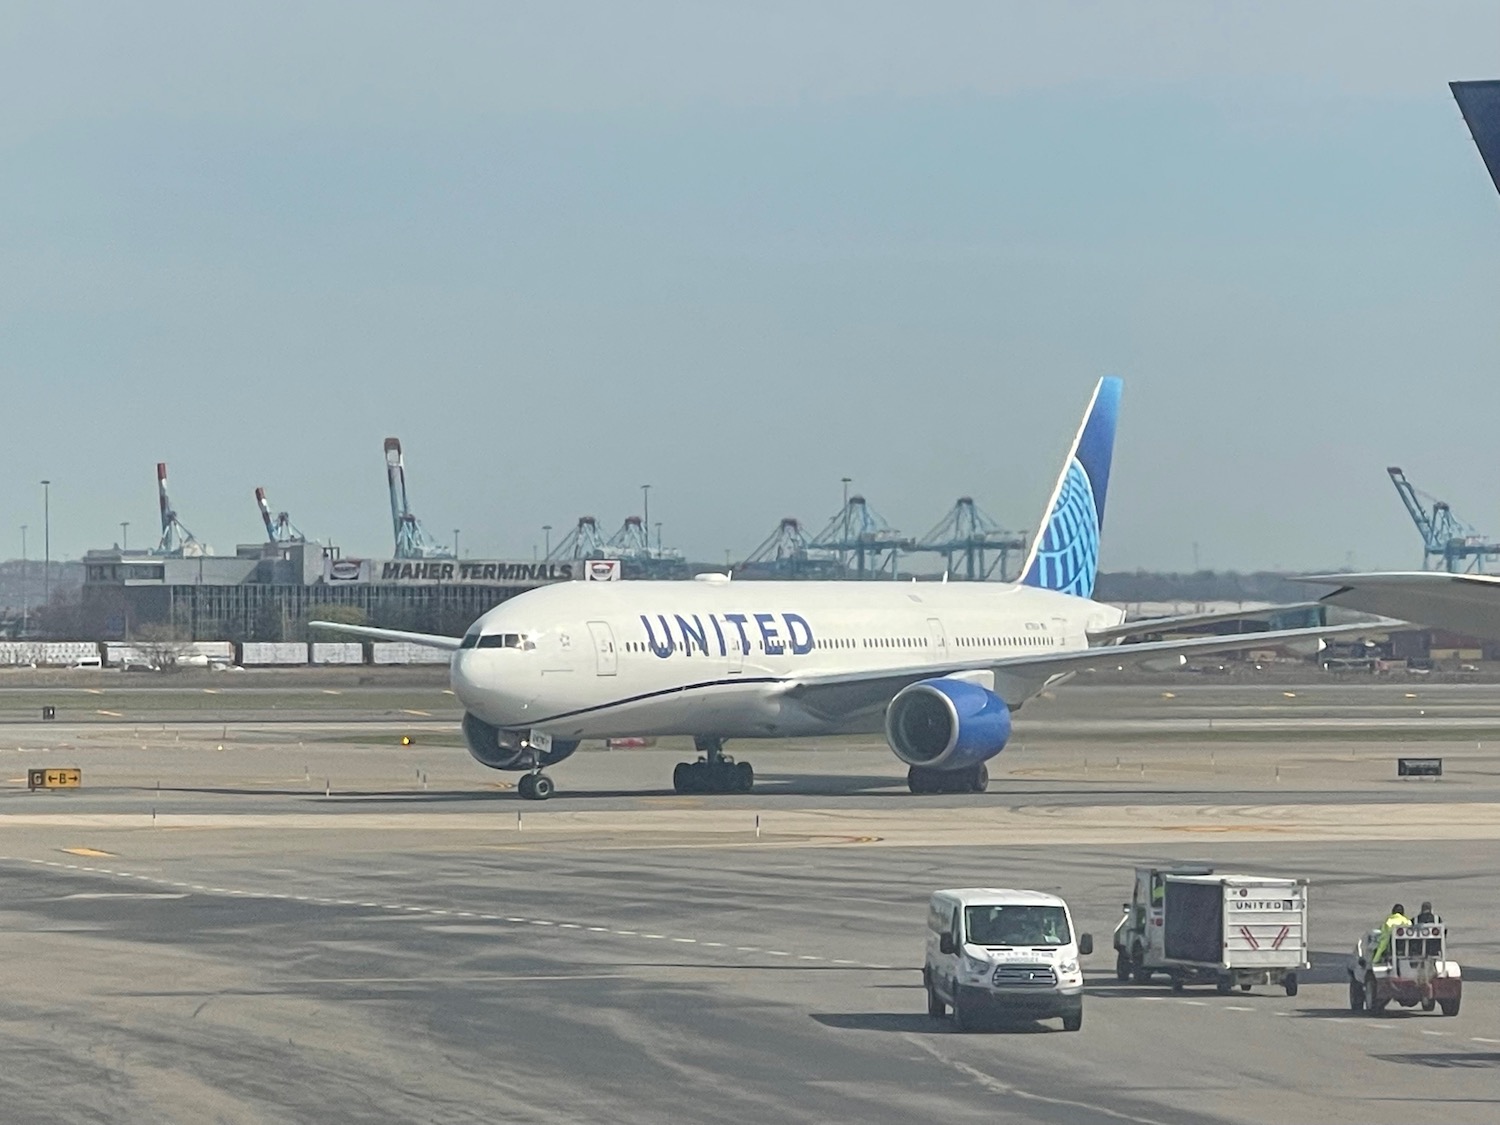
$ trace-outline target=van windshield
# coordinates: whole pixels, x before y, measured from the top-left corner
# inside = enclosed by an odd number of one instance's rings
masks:
[[[1066,912],[1061,906],[1025,905],[986,905],[967,907],[965,913],[965,938],[969,943],[990,946],[1052,946],[1068,944],[1072,939]]]

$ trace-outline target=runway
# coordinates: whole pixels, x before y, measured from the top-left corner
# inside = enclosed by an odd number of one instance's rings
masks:
[[[765,781],[755,794],[719,799],[668,796],[661,783],[681,748],[580,753],[554,771],[564,795],[544,806],[521,803],[430,722],[406,749],[395,744],[408,722],[371,723],[350,709],[293,721],[195,722],[10,722],[0,735],[0,956],[9,1065],[0,1076],[9,1121],[912,1121],[1131,1122],[1402,1121],[1437,1110],[1453,1122],[1492,1120],[1500,1027],[1489,996],[1500,976],[1499,755],[1484,742],[1354,726],[1332,739],[1291,731],[1157,741],[1137,725],[1291,708],[1268,695],[1085,687],[1057,692],[1056,715],[1022,713],[1017,746],[997,759],[988,794],[914,799],[902,790],[900,764],[868,740],[742,748]],[[1114,984],[1109,939],[1135,863],[1173,858],[1310,878],[1315,966],[1296,999],[1266,989],[1230,996]],[[919,974],[926,894],[940,886],[980,884],[1057,889],[1096,938],[1083,1032],[1069,1036],[1049,1022],[963,1037],[925,1016]],[[1396,898],[1432,898],[1450,923],[1469,989],[1459,1017],[1349,1014],[1341,973],[1345,950]],[[1314,697],[1305,716],[1359,724],[1409,705],[1399,684],[1379,693]],[[1433,693],[1415,706],[1480,724],[1500,693],[1481,686]],[[85,769],[79,793],[27,793],[15,779],[41,761]],[[1397,781],[1393,759],[1403,751],[1445,757],[1442,780]],[[1045,729],[1048,721],[1107,723],[1116,712],[1127,733]]]

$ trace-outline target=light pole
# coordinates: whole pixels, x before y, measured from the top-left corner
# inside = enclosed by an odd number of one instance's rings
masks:
[[[21,525],[21,547],[22,575],[21,575],[23,599],[23,636],[26,632],[29,607],[29,589],[27,583],[28,574],[27,553],[27,535],[28,525]]]
[[[122,538],[121,545],[122,553],[128,550],[128,533],[129,521],[122,521],[120,524],[122,531]]]
[[[548,524],[542,527],[544,532],[545,542],[544,559],[550,559],[550,532],[552,529],[552,525]]]
[[[649,484],[643,484],[641,488],[643,495],[643,527],[647,542],[647,550],[649,555],[650,522],[649,515],[649,492],[652,486]]]
[[[454,539],[454,556],[456,560],[459,556],[459,549],[460,529],[454,529],[453,533]]]
[[[40,482],[44,489],[44,606],[50,603],[50,480],[45,479]]]
[[[842,508],[843,528],[842,541],[840,551],[840,560],[841,572],[847,569],[846,549],[849,538],[849,513],[848,506],[849,488],[852,478],[844,475],[841,479],[843,490],[843,501]]]
[[[662,553],[662,525],[659,520],[654,527],[656,527],[657,549],[657,557],[661,557]]]

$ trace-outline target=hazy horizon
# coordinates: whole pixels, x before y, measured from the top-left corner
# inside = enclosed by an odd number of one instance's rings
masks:
[[[54,559],[117,543],[126,519],[132,548],[156,542],[155,462],[167,461],[180,519],[221,555],[260,537],[256,485],[305,532],[357,556],[391,553],[381,440],[403,439],[414,509],[432,536],[475,557],[526,558],[590,513],[610,535],[650,492],[651,520],[692,559],[742,558],[789,515],[815,531],[839,508],[843,478],[905,534],[921,536],[964,494],[1010,529],[1033,528],[1096,378],[1126,380],[1102,562],[1107,570],[1283,570],[1420,565],[1420,541],[1383,471],[1393,464],[1482,530],[1500,535],[1500,507],[1488,474],[1500,299],[1500,205],[1446,83],[1500,76],[1500,6],[1395,4],[768,4],[745,10],[684,4],[255,5],[151,3],[126,9],[18,2],[1,22],[0,335],[9,420],[0,557],[42,556],[42,478],[50,479]]]

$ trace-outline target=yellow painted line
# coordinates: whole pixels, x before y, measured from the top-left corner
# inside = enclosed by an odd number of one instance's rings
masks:
[[[1286,698],[1296,698],[1296,692],[1284,691],[1283,690],[1282,695]]]
[[[1171,692],[1161,692],[1161,698],[1166,699],[1172,699],[1176,698],[1175,693]]]
[[[219,693],[218,689],[210,689],[206,688],[201,690],[206,694],[217,694]]]
[[[95,714],[111,717],[123,717],[122,713],[110,710],[98,709]]]
[[[105,692],[101,689],[86,689],[87,692],[91,694],[101,695]]]
[[[339,695],[342,693],[340,691],[331,689],[323,689],[322,693],[329,695]]]
[[[409,709],[401,709],[402,713],[415,716],[431,717],[431,713],[423,710]]]
[[[87,847],[73,847],[60,849],[65,853],[77,856],[90,857],[111,857],[117,854],[105,851]]]

